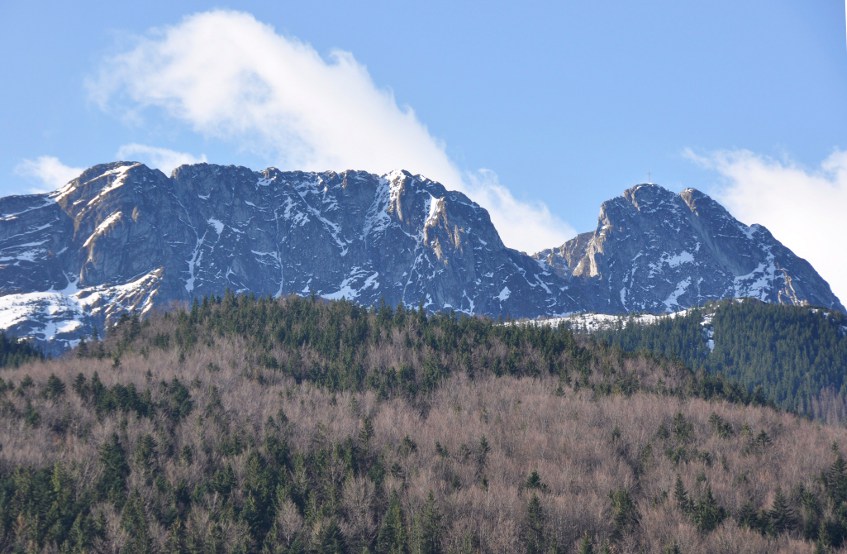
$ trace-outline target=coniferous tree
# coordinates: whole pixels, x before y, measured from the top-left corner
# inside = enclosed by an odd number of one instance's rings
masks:
[[[424,505],[416,516],[413,531],[412,554],[439,554],[443,552],[442,547],[443,524],[442,516],[437,507],[433,493],[430,492]]]
[[[405,522],[399,497],[396,491],[392,491],[387,509],[384,515],[378,532],[376,544],[376,552],[380,554],[403,554],[407,552],[407,543]]]
[[[100,496],[105,498],[121,507],[125,499],[126,490],[126,480],[130,472],[125,451],[117,434],[113,433],[100,448],[100,459],[103,469],[99,487]]]
[[[537,495],[533,494],[527,506],[523,527],[521,533],[521,539],[528,554],[539,554],[545,552],[546,548],[545,528],[546,520],[546,516]]]
[[[769,528],[773,534],[778,534],[792,531],[796,528],[797,520],[796,513],[783,492],[781,488],[777,488],[772,507],[768,512]]]

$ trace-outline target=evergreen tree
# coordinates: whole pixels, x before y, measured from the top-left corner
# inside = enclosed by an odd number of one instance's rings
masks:
[[[412,554],[439,554],[443,552],[442,547],[443,524],[442,516],[437,507],[433,493],[430,492],[425,503],[420,512],[416,515],[413,529]]]
[[[527,553],[530,554],[539,554],[545,552],[546,548],[545,530],[546,518],[543,508],[537,495],[533,494],[527,506],[524,522],[521,533],[521,539]]]
[[[726,511],[718,505],[716,500],[713,495],[711,487],[707,486],[705,492],[695,505],[693,512],[693,520],[698,529],[702,533],[709,532],[715,529],[726,517]]]
[[[100,448],[100,460],[103,470],[98,488],[101,498],[105,498],[121,507],[125,499],[126,480],[130,472],[126,457],[126,454],[117,434],[113,433]]]
[[[773,504],[771,508],[768,512],[769,527],[772,533],[777,534],[793,531],[796,527],[797,523],[797,519],[795,511],[782,491],[781,488],[777,488]]]
[[[387,509],[384,515],[378,532],[376,544],[376,552],[379,554],[403,554],[407,552],[407,543],[405,523],[399,497],[396,491],[392,491]]]
[[[152,547],[149,533],[148,522],[141,499],[137,491],[133,491],[130,495],[124,507],[121,518],[121,527],[127,534],[128,540],[121,552],[129,554],[152,552]]]
[[[610,493],[612,517],[616,536],[630,531],[636,527],[639,523],[640,515],[635,504],[628,490],[624,489],[618,489]]]

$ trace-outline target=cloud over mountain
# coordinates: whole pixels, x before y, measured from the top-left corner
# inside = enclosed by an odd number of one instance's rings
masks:
[[[232,11],[211,11],[189,16],[177,25],[158,29],[139,39],[132,48],[104,61],[96,77],[89,81],[90,96],[103,108],[135,121],[143,121],[146,109],[160,110],[203,136],[230,141],[284,168],[314,170],[355,168],[381,173],[400,168],[419,173],[479,199],[489,211],[506,244],[531,251],[562,242],[575,231],[552,214],[543,204],[520,201],[488,171],[466,172],[449,159],[443,143],[432,135],[409,106],[399,106],[391,91],[376,85],[365,67],[349,52],[334,50],[325,59],[308,44],[280,34],[251,15]]]
[[[687,151],[686,155],[703,166],[717,171],[724,179],[715,194],[742,222],[763,224],[798,255],[810,261],[830,284],[835,294],[843,301],[847,296],[847,258],[833,253],[847,251],[847,236],[844,232],[844,216],[847,209],[847,151],[837,149],[816,168],[804,168],[791,159],[776,160],[745,150],[717,151],[704,156]]]

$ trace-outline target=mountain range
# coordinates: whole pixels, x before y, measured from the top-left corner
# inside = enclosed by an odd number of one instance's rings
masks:
[[[666,313],[725,298],[749,297],[772,303],[819,306],[844,311],[844,307],[815,269],[780,243],[763,226],[741,224],[715,200],[692,188],[677,194],[653,184],[638,185],[602,204],[596,229],[553,248],[530,255],[505,247],[486,211],[467,197],[422,176],[398,170],[381,176],[359,171],[313,173],[202,164],[180,166],[170,176],[139,163],[119,162],[91,167],[57,192],[0,198],[0,328],[12,335],[30,337],[53,353],[74,345],[83,337],[98,335],[125,314],[141,314],[228,291],[266,296],[313,295],[327,299],[347,299],[369,306],[382,302],[495,317],[530,318],[558,316],[578,312],[621,313]]]

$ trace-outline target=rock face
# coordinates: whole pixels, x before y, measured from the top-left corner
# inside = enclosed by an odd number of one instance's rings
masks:
[[[700,305],[710,300],[729,298],[754,298],[771,303],[808,304],[841,310],[845,310],[827,284],[807,262],[793,254],[760,225],[747,226],[734,219],[721,205],[697,190],[687,189],[678,195],[656,185],[639,185],[624,192],[622,196],[603,203],[595,232],[580,235],[560,247],[535,254],[535,258],[546,262],[562,278],[579,281],[579,300],[584,310],[602,313],[627,313],[636,312],[663,313]]]
[[[744,227],[707,196],[690,189],[677,196],[657,186],[638,186],[603,205],[597,230],[532,257],[504,246],[486,211],[464,196],[426,178],[399,171],[380,176],[357,171],[310,173],[200,164],[180,167],[170,177],[137,163],[120,162],[92,167],[56,193],[0,198],[0,328],[18,336],[31,336],[55,353],[102,330],[126,313],[141,313],[229,290],[260,295],[313,294],[328,299],[346,298],[367,305],[386,303],[493,316],[528,317],[550,316],[588,310],[614,313],[675,310],[718,298],[750,296],[771,302],[807,303],[844,309],[812,267],[782,246],[761,226]]]

